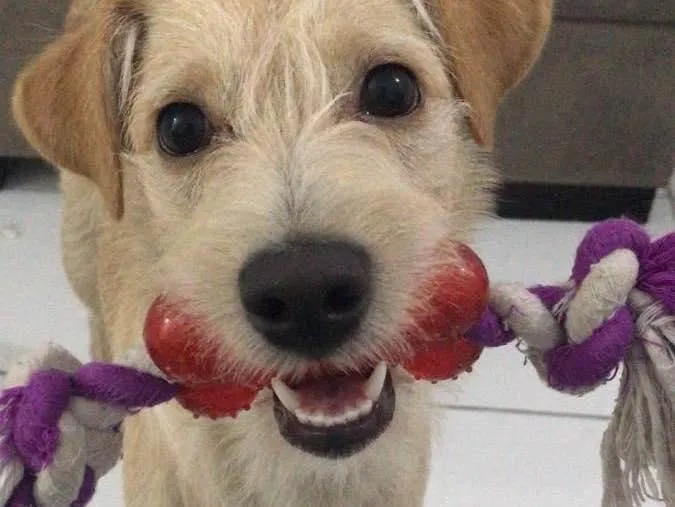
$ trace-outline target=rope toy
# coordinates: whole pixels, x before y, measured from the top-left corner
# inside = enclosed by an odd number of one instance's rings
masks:
[[[177,387],[162,378],[141,354],[132,354],[127,362],[133,366],[98,363],[83,365],[66,350],[51,343],[42,350],[11,367],[5,382],[9,385],[0,396],[0,505],[15,507],[47,506],[52,507],[84,506],[91,500],[98,480],[114,467],[121,457],[122,445],[121,423],[138,408],[152,407],[176,397]]]
[[[602,505],[606,507],[639,505],[649,498],[661,500],[668,505],[675,505],[675,232],[653,242],[642,228],[629,220],[613,219],[598,224],[589,231],[579,246],[569,282],[559,285],[543,285],[527,288],[517,283],[492,286],[489,307],[479,323],[469,333],[470,338],[486,347],[500,346],[518,339],[526,356],[546,384],[556,390],[581,396],[610,380],[624,364],[619,397],[610,423],[604,435],[601,448],[604,488]]]
[[[422,302],[408,335],[408,350],[392,352],[387,361],[401,366],[418,379],[439,382],[469,371],[483,349],[517,342],[544,382],[558,391],[581,395],[610,380],[624,363],[618,404],[602,442],[604,507],[639,505],[648,497],[660,498],[669,505],[675,502],[675,232],[653,242],[638,225],[627,220],[610,220],[592,228],[580,245],[570,280],[563,284],[527,288],[518,284],[493,285],[487,298],[487,275],[478,257],[465,245],[455,246],[460,261],[434,275],[419,297]],[[200,330],[192,318],[179,312],[176,305],[160,297],[151,307],[146,321],[145,342],[116,364],[92,363],[84,365],[59,346],[51,345],[14,365],[5,380],[7,387],[0,395],[0,506],[84,507],[91,500],[97,481],[121,459],[121,424],[128,415],[175,399],[197,416],[232,417],[249,408],[260,390],[268,386],[274,372],[256,372],[245,378],[229,376],[206,349],[199,349]]]

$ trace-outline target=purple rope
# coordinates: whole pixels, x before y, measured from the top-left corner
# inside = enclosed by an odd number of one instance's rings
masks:
[[[626,219],[612,219],[599,223],[590,229],[578,247],[571,277],[577,286],[582,283],[594,264],[618,249],[628,248],[638,256],[640,267],[636,287],[663,304],[668,312],[675,314],[675,233],[671,233],[653,242],[643,228],[634,222]],[[546,352],[544,359],[547,365],[549,385],[557,389],[566,390],[592,386],[609,378],[625,357],[634,334],[634,315],[625,305],[593,332],[591,336],[581,344],[567,343]],[[481,321],[467,333],[467,337],[485,347],[499,346],[510,342],[514,337],[514,333],[506,329],[501,319],[489,308],[482,317]],[[527,289],[534,293],[551,312],[567,291],[561,286],[541,285]],[[564,325],[565,314],[560,319]]]
[[[580,344],[570,343],[564,344],[547,351],[544,356],[548,372],[548,384],[555,389],[566,390],[593,386],[608,379],[624,358],[627,352],[634,335],[634,325],[632,312],[625,306],[617,311],[614,316],[597,328],[590,337]]]
[[[651,244],[645,259],[641,264],[637,287],[662,303],[670,313],[675,314],[675,233],[670,233]]]
[[[496,347],[504,345],[515,339],[515,336],[512,330],[506,329],[501,320],[489,307],[484,313],[479,323],[473,326],[465,335],[465,337],[484,347]]]
[[[33,495],[33,490],[36,479],[35,474],[29,470],[25,470],[24,475],[20,483],[18,484],[6,506],[7,507],[32,507],[36,505],[36,502]]]
[[[0,464],[9,461],[17,455],[12,432],[13,427],[20,401],[23,395],[23,387],[15,387],[6,390],[0,394],[0,438]]]
[[[547,285],[538,285],[528,289],[531,293],[538,297],[544,305],[549,311],[552,311],[556,304],[562,300],[566,293],[565,288],[559,286]]]
[[[70,377],[67,373],[55,370],[39,371],[32,375],[23,392],[14,423],[13,438],[15,447],[28,468],[36,472],[43,469],[50,464],[58,446],[60,434],[58,424],[61,415],[68,405],[71,396],[72,386]]]
[[[51,463],[58,448],[60,436],[58,423],[72,396],[79,396],[106,404],[113,404],[130,410],[154,406],[168,401],[177,395],[178,387],[156,376],[124,366],[99,363],[92,363],[82,367],[73,375],[57,370],[38,371],[33,374],[26,385],[9,389],[0,394],[0,434],[3,438],[0,447],[0,460],[5,461],[18,456],[26,466],[23,479],[16,488],[7,507],[26,507],[34,505],[33,489],[37,474]],[[73,507],[82,507],[90,501],[95,491],[96,479],[93,470],[87,466],[77,501],[73,503]]]
[[[502,320],[492,309],[488,308],[482,316],[480,321],[475,325],[466,333],[465,337],[484,347],[494,348],[508,344],[516,338],[515,334],[512,330],[505,327]],[[546,307],[550,310],[564,297],[566,290],[561,287],[549,285],[541,285],[527,289],[532,293],[538,297]]]
[[[578,286],[589,273],[593,265],[617,249],[627,248],[634,252],[640,262],[640,267],[636,287],[661,302],[668,311],[675,314],[675,232],[651,243],[647,233],[637,223],[624,219],[614,219],[605,221],[595,226],[588,232],[578,248],[571,276]],[[566,344],[547,352],[545,358],[549,371],[549,385],[559,389],[575,389],[594,385],[608,378],[625,357],[634,334],[634,316],[625,305],[593,333],[591,337],[581,344]]]
[[[575,262],[572,272],[572,277],[577,285],[589,274],[592,265],[617,249],[626,248],[634,252],[638,258],[640,265],[639,277],[636,287],[661,302],[670,313],[675,313],[675,233],[671,233],[651,243],[647,233],[637,223],[624,219],[613,219],[599,223],[588,232],[578,248]]]
[[[76,396],[80,396],[109,404],[113,404],[129,408],[148,407],[163,403],[174,397],[177,393],[177,387],[160,378],[145,372],[112,364],[98,363],[91,363],[82,367],[74,376],[74,392]]]
[[[626,248],[633,251],[642,263],[650,245],[650,237],[637,223],[626,219],[609,219],[596,225],[589,230],[577,249],[576,257],[572,272],[572,278],[578,286],[588,274],[593,265],[617,249]]]
[[[85,469],[84,479],[78,497],[71,507],[84,507],[90,502],[94,495],[96,487],[96,478],[93,469],[87,466]]]

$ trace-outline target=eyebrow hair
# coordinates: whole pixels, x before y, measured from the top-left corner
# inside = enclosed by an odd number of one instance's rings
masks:
[[[442,40],[442,36],[435,24],[427,6],[426,0],[410,0],[422,25],[436,41]]]

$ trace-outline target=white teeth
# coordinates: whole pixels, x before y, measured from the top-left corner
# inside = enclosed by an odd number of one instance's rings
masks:
[[[300,406],[300,401],[298,395],[282,381],[278,379],[273,379],[271,384],[273,390],[281,402],[291,413],[295,412]]]
[[[385,362],[380,362],[377,366],[365,384],[364,389],[367,398],[373,402],[376,402],[379,398],[383,388],[387,373],[387,366]]]
[[[359,407],[350,409],[340,415],[331,416],[317,412],[309,414],[300,408],[294,412],[300,423],[310,425],[317,427],[329,427],[338,426],[358,419],[370,413],[373,408],[373,403],[369,400],[365,400]]]
[[[349,421],[348,420],[345,413],[339,416],[335,416],[329,419],[330,424],[328,425],[329,427],[344,424]]]
[[[348,422],[353,421],[359,418],[359,411],[356,409],[348,411],[344,415],[344,417],[347,423]]]
[[[359,407],[358,411],[358,415],[360,416],[364,416],[368,414],[372,411],[373,406],[373,402],[369,399],[368,399]]]
[[[306,413],[301,410],[297,410],[296,409],[295,414],[299,421],[304,424],[309,424],[310,422],[310,415]]]
[[[325,427],[329,425],[328,423],[330,422],[329,418],[321,414],[314,414],[309,417],[309,424],[319,427]]]

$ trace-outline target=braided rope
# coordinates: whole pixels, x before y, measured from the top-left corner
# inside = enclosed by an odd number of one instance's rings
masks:
[[[519,339],[523,351],[545,383],[554,389],[576,395],[585,394],[612,379],[623,362],[624,367],[619,398],[610,424],[604,435],[601,448],[604,484],[603,507],[640,505],[648,498],[662,499],[668,505],[675,505],[675,362],[675,232],[653,242],[638,225],[627,220],[610,220],[593,227],[580,244],[570,280],[564,284],[526,288],[523,284],[503,284],[492,287],[489,309],[468,336],[483,346],[498,346]]]
[[[560,285],[541,285],[528,288],[519,283],[495,284],[491,289],[489,308],[480,321],[469,333],[469,337],[485,347],[501,346],[517,339],[524,345],[523,351],[550,387],[574,394],[582,394],[594,389],[611,378],[627,354],[636,333],[635,317],[641,310],[631,303],[631,295],[636,291],[644,292],[663,304],[663,312],[675,314],[675,232],[653,242],[641,227],[630,221],[617,219],[600,223],[588,232],[578,249],[570,280]]]
[[[178,389],[162,377],[142,349],[136,349],[119,364],[92,363],[84,365],[63,348],[51,344],[40,352],[21,361],[9,371],[6,381],[10,386],[0,396],[0,505],[11,507],[29,506],[52,507],[77,507],[86,505],[92,499],[97,481],[116,465],[121,456],[122,440],[120,426],[124,419],[137,409],[154,406],[173,399]]]

